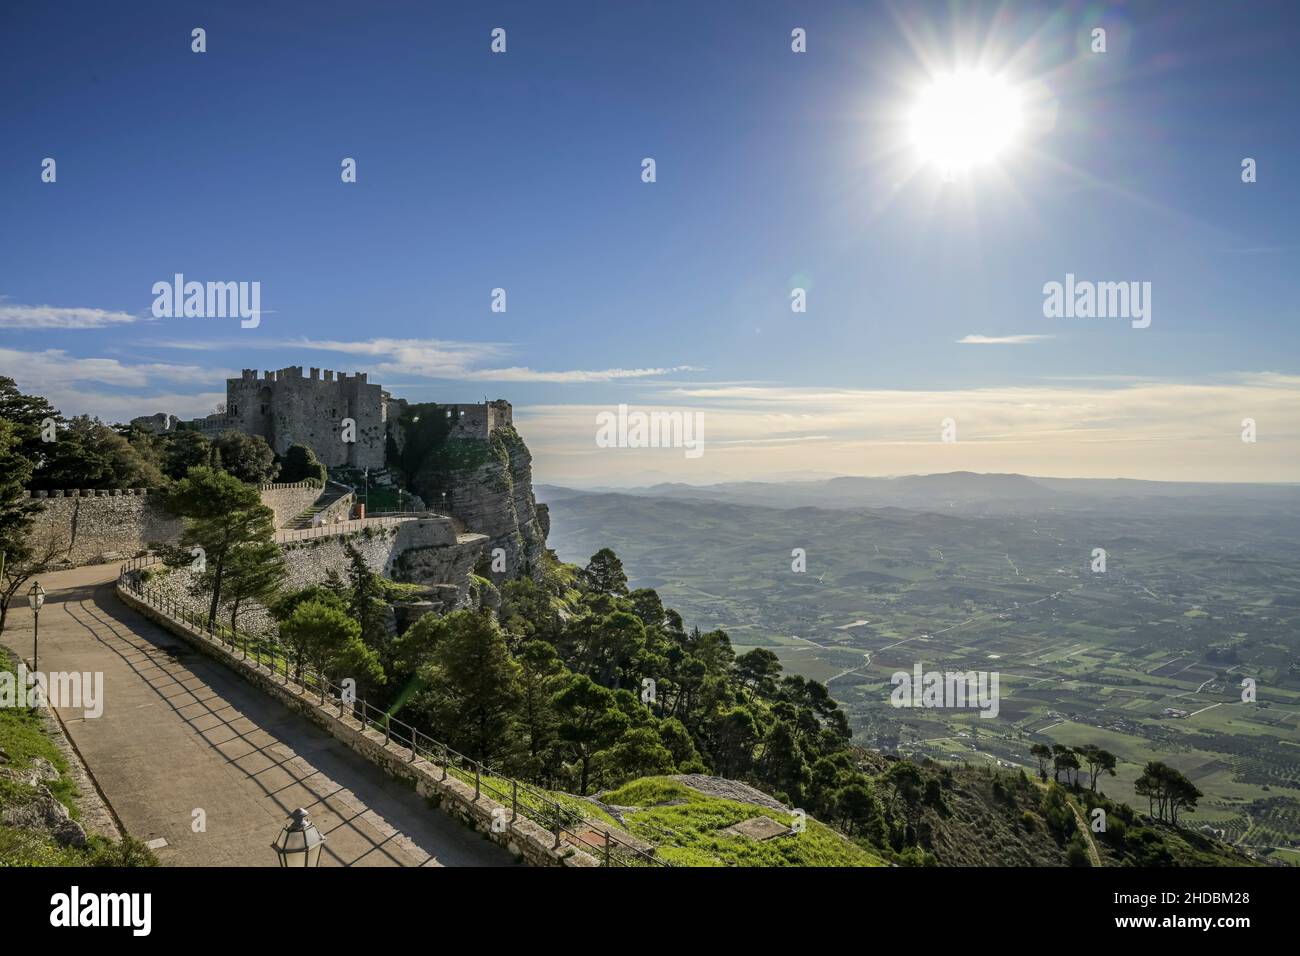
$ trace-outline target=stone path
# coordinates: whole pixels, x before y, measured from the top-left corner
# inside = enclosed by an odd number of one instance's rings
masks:
[[[271,844],[295,808],[304,806],[327,839],[321,865],[401,866],[510,865],[514,859],[503,849],[439,811],[299,715],[293,714],[184,642],[126,608],[115,596],[116,565],[99,565],[41,576],[48,597],[40,617],[40,670],[103,672],[103,716],[85,719],[81,708],[59,708],[70,738],[128,833],[144,841],[166,841],[156,852],[164,866],[278,865]],[[1,640],[30,663],[32,652],[32,614],[15,600]],[[195,810],[202,810],[206,828],[195,833]]]

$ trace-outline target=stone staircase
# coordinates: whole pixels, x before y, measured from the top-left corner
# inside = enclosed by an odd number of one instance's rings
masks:
[[[285,527],[290,530],[314,528],[316,516],[346,495],[351,494],[351,489],[331,483],[327,485],[323,492],[313,503],[310,507],[302,511],[290,522]]]

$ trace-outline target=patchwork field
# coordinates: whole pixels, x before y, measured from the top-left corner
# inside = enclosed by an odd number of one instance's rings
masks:
[[[612,547],[623,560],[633,586],[652,586],[694,626],[726,629],[738,652],[761,646],[773,650],[789,670],[826,682],[849,713],[856,738],[867,747],[952,761],[987,761],[1032,768],[1029,747],[1038,742],[1098,744],[1121,757],[1116,777],[1099,782],[1105,792],[1139,806],[1131,787],[1146,760],[1161,759],[1188,774],[1204,794],[1192,821],[1224,830],[1231,841],[1292,859],[1300,839],[1300,517],[1288,506],[1266,514],[1259,509],[1109,506],[1030,513],[941,514],[899,509],[772,508],[736,503],[584,493],[552,501],[552,543],[563,560],[583,562],[600,547]],[[956,709],[897,709],[890,705],[891,675],[919,663],[928,670],[995,671],[1001,678],[1000,711],[995,719]],[[1105,573],[1090,569],[1094,548],[1106,549]],[[1256,702],[1243,703],[1242,680],[1255,681]],[[791,570],[796,547],[806,552],[807,571]]]

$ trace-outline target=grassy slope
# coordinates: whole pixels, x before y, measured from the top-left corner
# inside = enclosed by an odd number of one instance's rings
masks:
[[[705,795],[665,776],[636,780],[600,797],[605,805],[643,808],[624,814],[623,829],[660,847],[660,857],[678,866],[882,866],[894,855],[888,850],[863,846],[810,818],[802,835],[760,842],[719,834],[721,829],[760,814],[789,825],[792,817],[766,808]],[[1067,850],[1075,823],[1071,812],[1066,831],[1054,830],[1046,805],[1044,788],[1034,780],[1021,780],[1020,774],[980,767],[943,767],[929,762],[921,768],[926,777],[938,777],[943,785],[940,805],[926,807],[921,815],[922,847],[942,866],[1068,866]],[[1128,810],[1101,799],[1112,825],[1109,833],[1095,835],[1103,866],[1255,866],[1259,862],[1195,831],[1147,823]],[[1070,797],[1087,821],[1094,799],[1084,793]],[[591,820],[610,821],[589,807],[584,812]]]
[[[884,866],[883,859],[809,817],[803,833],[761,841],[723,835],[719,830],[761,814],[789,826],[792,816],[755,805],[707,796],[666,777],[648,777],[630,783],[600,798],[608,805],[643,808],[624,814],[624,828],[634,835],[659,844],[659,856],[677,866]]]
[[[0,825],[0,866],[115,866],[153,865],[156,861],[149,850],[130,838],[119,845],[99,837],[91,837],[87,848],[62,848],[39,832]],[[10,769],[26,770],[36,758],[46,758],[60,773],[59,779],[48,784],[48,790],[67,808],[74,819],[78,818],[78,809],[75,802],[78,792],[62,752],[46,734],[42,714],[34,708],[0,708],[0,746],[10,759],[4,766]],[[0,807],[21,805],[38,795],[35,787],[9,780],[0,780]],[[14,667],[6,653],[0,652],[0,670],[14,675]]]

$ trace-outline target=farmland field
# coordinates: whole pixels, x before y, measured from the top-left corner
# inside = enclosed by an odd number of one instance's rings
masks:
[[[848,712],[857,742],[871,748],[950,761],[986,761],[1034,769],[1028,750],[1035,742],[1100,745],[1120,757],[1116,776],[1098,784],[1107,793],[1141,807],[1131,787],[1146,760],[1160,759],[1186,773],[1205,794],[1190,822],[1224,830],[1229,840],[1267,852],[1300,848],[1300,519],[1292,502],[1195,505],[1083,504],[1028,512],[967,508],[945,513],[897,508],[779,508],[727,501],[620,494],[568,494],[552,500],[553,544],[562,559],[582,563],[600,547],[611,547],[622,557],[632,586],[652,586],[695,627],[727,630],[738,653],[761,645],[778,655],[786,669],[825,682]],[[999,714],[988,719],[969,709],[891,707],[891,674],[919,663],[927,670],[998,672],[1001,683]],[[1244,703],[1242,681],[1255,681],[1257,700]],[[794,548],[806,554],[806,572],[792,570]],[[1105,572],[1092,569],[1095,548],[1105,549]]]

